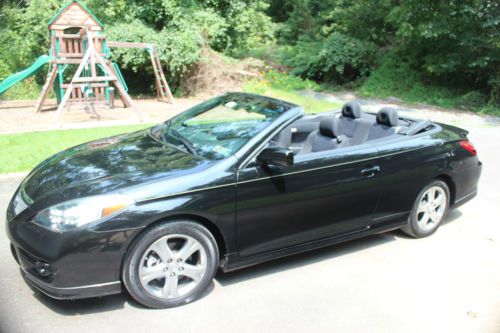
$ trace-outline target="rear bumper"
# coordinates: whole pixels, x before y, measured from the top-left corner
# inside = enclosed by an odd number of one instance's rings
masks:
[[[453,202],[452,208],[456,208],[466,203],[471,200],[475,197],[477,196],[477,189],[474,190],[474,191],[460,198],[455,199],[454,204]]]
[[[476,156],[474,156],[458,162],[452,176],[455,183],[455,197],[451,206],[454,208],[460,206],[474,198],[477,194],[479,181],[482,171],[482,164]]]

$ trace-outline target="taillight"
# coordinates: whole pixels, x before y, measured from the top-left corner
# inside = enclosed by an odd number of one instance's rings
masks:
[[[477,154],[477,152],[475,148],[470,141],[466,140],[464,140],[459,142],[460,146],[471,153],[472,155],[476,156]]]

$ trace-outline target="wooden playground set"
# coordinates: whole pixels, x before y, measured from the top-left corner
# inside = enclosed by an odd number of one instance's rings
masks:
[[[0,94],[25,79],[35,74],[47,64],[49,65],[47,78],[34,108],[35,112],[42,111],[51,88],[54,89],[58,105],[55,116],[57,120],[64,107],[72,105],[82,105],[93,109],[97,105],[114,108],[116,93],[126,107],[133,107],[133,101],[129,95],[127,85],[118,66],[111,58],[111,48],[130,48],[143,49],[149,53],[156,82],[157,99],[173,103],[173,98],[164,74],[156,46],[148,43],[109,41],[103,31],[103,25],[92,13],[87,7],[77,0],[73,0],[61,8],[49,22],[50,40],[51,45],[48,55],[41,56],[28,68],[9,77],[0,83]]]

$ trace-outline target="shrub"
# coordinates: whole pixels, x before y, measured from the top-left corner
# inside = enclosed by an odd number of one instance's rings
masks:
[[[288,91],[305,90],[319,90],[319,86],[316,82],[306,79],[305,80],[299,77],[285,73],[279,72],[275,70],[265,72],[264,77],[268,82],[271,87],[280,89]]]
[[[353,80],[361,76],[366,76],[369,72],[374,59],[375,52],[375,48],[372,43],[366,42],[338,33],[333,33],[325,41],[313,41],[303,40],[298,42],[295,46],[288,49],[283,55],[283,63],[292,68],[292,74],[298,75],[305,78],[321,81],[343,83]]]
[[[482,93],[478,91],[471,91],[462,95],[458,100],[457,106],[463,109],[470,110],[480,108],[486,105],[487,103],[487,96],[486,96]]]

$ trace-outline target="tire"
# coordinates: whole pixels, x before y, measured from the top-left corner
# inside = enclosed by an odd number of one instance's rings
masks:
[[[409,217],[407,225],[400,229],[406,234],[415,238],[422,238],[432,235],[438,228],[447,215],[449,209],[450,195],[449,189],[446,183],[440,180],[434,180],[422,189],[416,199]],[[432,201],[428,202],[430,198]],[[427,216],[427,223],[425,221]]]
[[[147,229],[133,242],[125,257],[122,272],[122,279],[130,295],[138,302],[147,307],[154,308],[168,308],[187,304],[199,298],[209,286],[216,273],[219,263],[219,255],[216,241],[211,233],[203,226],[195,222],[187,220],[176,220],[157,225]]]

